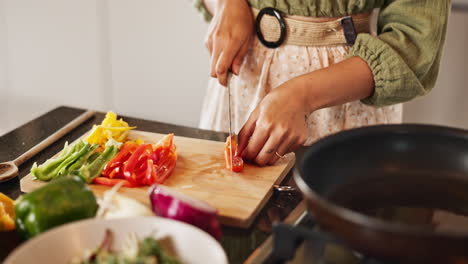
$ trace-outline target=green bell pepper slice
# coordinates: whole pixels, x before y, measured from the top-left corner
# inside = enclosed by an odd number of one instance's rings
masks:
[[[32,175],[36,178],[43,181],[48,181],[63,175],[68,175],[77,170],[84,164],[88,161],[88,159],[94,152],[99,145],[86,143],[81,140],[72,146],[65,145],[65,146],[61,153],[58,157],[47,160],[46,162],[39,166],[35,163],[31,170]]]
[[[84,144],[83,146],[73,153],[62,162],[54,171],[57,177],[63,175],[67,173],[67,169],[79,159],[89,153],[91,146],[90,144]]]
[[[79,176],[88,183],[92,183],[93,179],[99,176],[107,163],[119,152],[119,148],[113,145],[106,148],[100,155],[96,157],[91,157],[95,159],[83,165],[79,170],[77,174]]]
[[[54,178],[55,177],[54,173],[55,169],[60,166],[60,164],[72,154],[74,153],[77,144],[73,146],[69,146],[67,142],[62,151],[56,158],[52,158],[48,160],[39,166],[38,166],[36,162],[33,165],[31,169],[31,174],[36,178],[43,181],[48,181]]]
[[[80,150],[81,154],[82,155],[78,155],[79,157],[70,165],[67,168],[63,173],[63,175],[69,175],[80,168],[81,168],[82,165],[86,163],[92,154],[95,154],[94,150],[95,151],[99,146],[98,144],[94,144],[90,145],[89,144],[85,145],[90,147],[86,149],[86,146],[84,149]]]

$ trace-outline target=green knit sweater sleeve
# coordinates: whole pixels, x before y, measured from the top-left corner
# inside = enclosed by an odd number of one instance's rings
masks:
[[[387,0],[383,6],[379,15],[378,32],[377,37],[366,34],[359,34],[354,46],[350,50],[350,56],[359,56],[367,62],[373,73],[375,85],[374,93],[361,101],[366,104],[376,106],[383,106],[408,101],[418,96],[428,93],[434,86],[437,76],[441,57],[442,47],[445,40],[447,21],[450,5],[450,0]]]
[[[196,9],[201,13],[205,21],[207,22],[211,21],[212,17],[212,16],[206,7],[203,0],[194,0],[193,4]]]

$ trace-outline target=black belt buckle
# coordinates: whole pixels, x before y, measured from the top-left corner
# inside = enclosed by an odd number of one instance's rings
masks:
[[[348,45],[352,46],[355,43],[357,36],[356,30],[354,25],[353,20],[351,16],[348,16],[341,19],[341,23],[346,40]]]
[[[261,9],[258,15],[257,16],[255,25],[256,29],[256,33],[261,43],[265,46],[269,48],[276,48],[280,46],[284,41],[286,37],[286,25],[284,20],[281,14],[277,9],[271,7],[267,7],[262,9]],[[280,28],[280,36],[278,40],[273,42],[267,41],[265,39],[262,32],[261,31],[260,24],[262,17],[266,14],[267,14],[275,17],[278,21]]]

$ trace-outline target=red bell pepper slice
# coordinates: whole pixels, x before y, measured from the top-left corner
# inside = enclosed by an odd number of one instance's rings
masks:
[[[152,157],[155,167],[156,171],[155,172],[156,176],[152,184],[156,183],[161,184],[169,177],[175,168],[177,160],[177,156],[176,147],[173,143],[174,134],[171,133],[162,138],[154,147],[154,151]]]
[[[172,133],[165,135],[156,145],[161,147],[165,149],[169,149],[176,146],[173,144],[173,140],[174,134]]]
[[[124,179],[112,179],[105,177],[99,176],[101,177],[96,177],[93,181],[93,183],[103,185],[110,186],[114,186],[119,183],[121,182],[124,184],[121,186],[126,187],[137,187],[128,181]]]
[[[123,173],[124,173],[124,176],[129,177],[133,171],[137,166],[137,163],[141,162],[144,159],[146,159],[152,154],[153,150],[151,146],[151,144],[141,144],[133,153],[128,160],[128,163],[125,165]]]
[[[176,165],[177,156],[176,152],[170,152],[169,155],[163,156],[163,158],[158,162],[156,172],[156,179],[154,183],[162,184],[171,174],[174,169]]]
[[[122,163],[128,159],[128,158],[139,146],[137,143],[133,142],[126,142],[121,148],[119,152],[117,154],[108,164],[109,167],[115,167],[122,164]]]
[[[150,158],[152,158],[154,163],[157,164],[160,159],[165,156],[172,152],[176,152],[176,148],[173,142],[173,138],[174,134],[171,133],[163,137],[157,144],[153,145],[153,153]]]
[[[125,178],[131,183],[135,185],[142,185],[143,180],[144,176],[143,174],[139,173],[139,171],[146,170],[146,167],[142,167],[147,165],[147,159],[152,155],[153,151],[151,144],[141,144],[133,153],[128,160],[124,167],[123,174]]]
[[[121,167],[123,164],[138,147],[139,146],[137,143],[133,142],[125,142],[127,143],[123,144],[120,150],[114,158],[110,161],[106,165],[101,174],[108,177],[112,178],[115,176],[116,172],[112,173],[117,167]],[[118,170],[121,171],[121,169]]]
[[[237,149],[237,145],[236,140],[234,135],[232,135],[227,137],[225,147],[225,159],[226,169],[230,171],[237,172],[243,171],[244,163],[242,159],[242,158],[236,155]],[[231,150],[232,147],[232,152]],[[232,165],[231,163],[232,160]]]
[[[154,184],[156,176],[156,172],[155,167],[153,163],[153,160],[149,158],[148,160],[147,158],[147,163],[146,168],[143,173],[144,175],[144,177],[142,181],[144,185],[150,185]]]
[[[116,167],[106,175],[103,173],[101,174],[108,177],[112,179],[113,178],[124,178],[122,177],[123,175],[121,171],[122,167],[123,166],[118,166]]]

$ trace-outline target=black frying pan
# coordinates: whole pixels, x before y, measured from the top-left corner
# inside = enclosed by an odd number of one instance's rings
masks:
[[[468,228],[450,225],[439,231],[441,227],[433,222],[435,208],[440,216],[440,210],[451,212],[455,218],[464,220],[462,216],[468,216],[468,131],[435,126],[421,125],[383,125],[350,130],[324,138],[308,148],[298,160],[295,173],[295,180],[306,198],[309,208],[315,217],[321,228],[357,251],[379,258],[411,263],[468,263]]]

